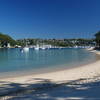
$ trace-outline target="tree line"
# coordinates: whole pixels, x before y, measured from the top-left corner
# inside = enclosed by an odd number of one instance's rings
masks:
[[[18,45],[25,46],[26,43],[26,41],[28,45],[37,45],[35,44],[44,45],[42,44],[55,46],[68,47],[72,47],[76,45],[79,46],[85,46],[94,45],[95,42],[94,39],[19,39],[21,40],[17,40]]]
[[[79,46],[92,46],[96,45],[99,49],[100,47],[100,31],[99,31],[95,34],[95,38],[93,39],[85,39],[81,38],[75,39],[38,39],[40,38],[36,39],[32,38],[31,40],[31,38],[25,39],[14,40],[13,38],[8,35],[6,35],[2,33],[0,33],[0,47],[6,47],[9,42],[10,44],[10,45],[14,47],[16,45],[25,46],[27,42],[27,45],[30,45],[28,46],[33,45],[39,44],[42,45],[40,44],[44,45],[43,44],[55,46],[68,47],[72,47],[76,45]]]

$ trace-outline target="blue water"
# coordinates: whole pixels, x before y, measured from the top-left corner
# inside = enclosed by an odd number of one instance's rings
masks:
[[[27,70],[25,71],[31,70],[36,71],[34,70],[45,68],[51,68],[51,69],[59,67],[59,68],[63,67],[65,68],[69,68],[73,66],[75,66],[86,63],[90,61],[94,61],[97,60],[98,57],[97,56],[95,53],[90,53],[89,51],[82,49],[74,49],[70,48],[66,49],[59,49],[45,50],[41,50],[37,51],[32,49],[29,50],[29,52],[23,52],[23,53],[19,50],[21,49],[15,48],[17,49],[0,49],[0,73],[3,72],[21,71],[23,71]]]

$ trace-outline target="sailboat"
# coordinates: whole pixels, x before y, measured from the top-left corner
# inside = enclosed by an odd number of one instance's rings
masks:
[[[28,52],[29,50],[29,48],[26,41],[26,45],[23,49],[24,52]]]
[[[23,50],[27,52],[28,50],[29,52],[29,47],[24,47]]]
[[[46,48],[44,46],[40,49],[45,50]]]
[[[47,49],[46,48],[44,44],[41,46],[42,51],[43,50]]]
[[[37,44],[34,49],[37,50],[39,50],[40,49],[38,44]]]

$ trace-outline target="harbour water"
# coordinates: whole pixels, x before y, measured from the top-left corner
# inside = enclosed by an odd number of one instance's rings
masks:
[[[0,49],[0,71],[1,75],[3,73],[11,72],[10,73],[18,71],[22,73],[26,71],[28,72],[29,71],[35,72],[39,70],[46,69],[51,69],[51,70],[55,69],[72,68],[80,65],[89,63],[90,62],[96,61],[98,59],[98,55],[97,55],[94,53],[92,53],[84,49],[66,48],[68,49],[53,49],[49,50],[51,49],[45,50],[37,50],[29,49],[29,52],[20,52],[22,51],[18,48],[14,48],[12,49]]]

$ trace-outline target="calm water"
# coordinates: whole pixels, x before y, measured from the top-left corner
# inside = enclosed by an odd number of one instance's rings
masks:
[[[32,49],[29,50],[29,52],[23,52],[23,53],[19,50],[21,49],[0,49],[0,73],[5,72],[19,71],[23,71],[27,70],[26,71],[30,70],[34,71],[38,69],[49,68],[53,69],[54,68],[63,68],[61,67],[68,68],[74,66],[81,65],[79,64],[84,64],[89,62],[94,61],[98,59],[97,55],[93,53],[90,53],[90,52],[83,49],[63,49],[59,50],[61,49],[56,50],[58,49],[52,50],[44,50],[36,51]]]

